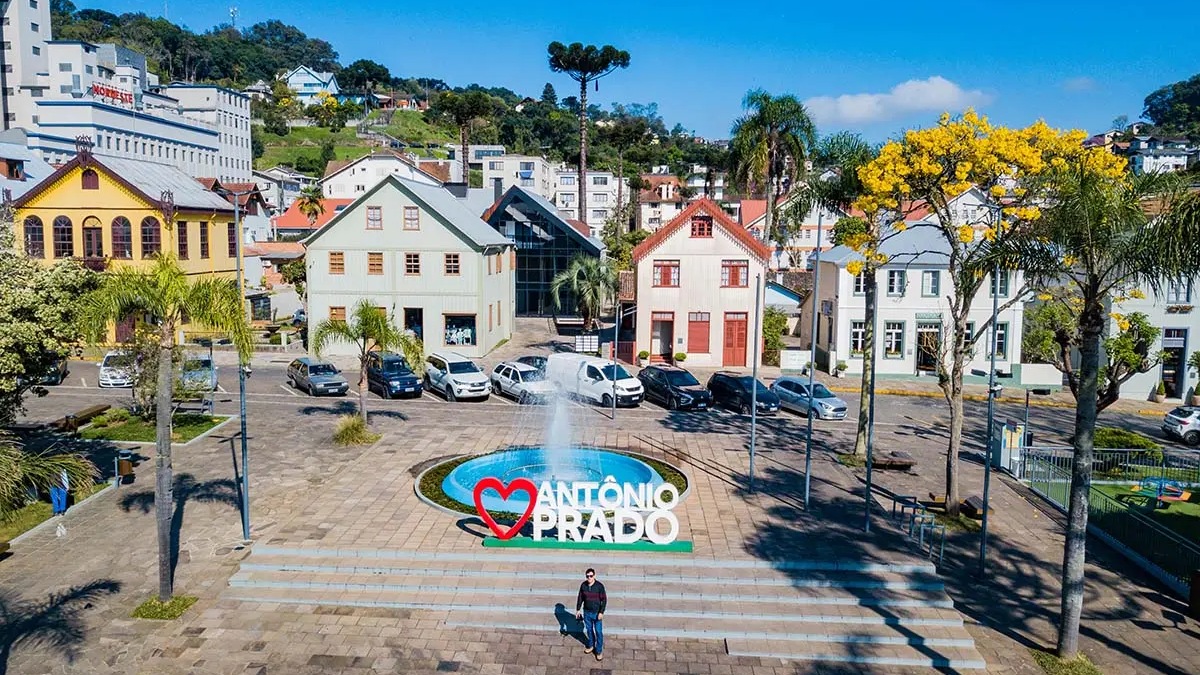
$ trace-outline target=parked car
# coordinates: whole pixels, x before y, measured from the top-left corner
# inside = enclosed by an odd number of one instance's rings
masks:
[[[809,384],[807,378],[801,378],[788,376],[780,378],[773,382],[769,389],[779,397],[781,408],[806,415],[813,411],[818,419],[845,419],[847,412],[847,403],[835,395],[824,385],[819,382],[813,383],[813,397],[809,397]]]
[[[1165,415],[1162,424],[1162,429],[1167,437],[1181,439],[1185,444],[1194,446],[1200,444],[1200,407],[1182,406],[1174,409]]]
[[[460,354],[452,352],[440,353],[436,352],[427,356],[425,374],[425,388],[442,393],[449,402],[461,399],[477,398],[485,400],[490,396],[489,378],[472,360]]]
[[[544,371],[526,363],[518,362],[503,362],[495,366],[490,376],[493,394],[511,396],[522,404],[546,402],[555,391],[553,384],[548,380]]]
[[[410,367],[405,358],[401,355],[389,352],[373,352],[368,355],[367,368],[368,389],[377,393],[384,398],[392,398],[398,396],[419,397],[423,390],[422,382]]]
[[[179,377],[180,384],[186,389],[194,391],[215,391],[218,384],[217,368],[210,357],[206,355],[187,355],[184,360]]]
[[[712,393],[714,405],[720,405],[747,415],[750,414],[752,397],[756,398],[758,414],[771,415],[778,413],[781,401],[765,384],[749,375],[726,371],[719,371],[711,376],[707,384],[708,390]],[[750,387],[756,387],[756,391]]]
[[[613,395],[616,394],[616,404],[620,406],[638,406],[644,395],[643,386],[639,380],[631,376],[619,365],[608,359],[573,353],[556,353],[548,357],[546,367],[547,376],[560,392],[607,407],[613,405]]]
[[[641,370],[637,376],[644,388],[645,398],[659,403],[671,410],[683,409],[706,410],[712,406],[712,395],[689,371],[675,366],[661,365],[652,365]]]
[[[307,323],[307,316],[305,308],[298,308],[292,315],[291,323],[293,327],[298,327]]]
[[[69,372],[68,367],[68,362],[66,356],[58,356],[52,363],[46,373],[36,380],[36,384],[47,385],[59,385],[64,382]]]
[[[515,362],[531,366],[536,369],[545,372],[546,369],[547,357],[538,355],[528,355],[517,358]]]
[[[133,354],[120,350],[107,352],[101,361],[98,378],[98,386],[104,388],[127,388],[133,386],[136,367]]]
[[[348,392],[349,384],[337,368],[330,363],[310,357],[302,357],[292,361],[288,366],[287,375],[289,382],[294,388],[304,391],[311,396],[326,394],[344,395]]]

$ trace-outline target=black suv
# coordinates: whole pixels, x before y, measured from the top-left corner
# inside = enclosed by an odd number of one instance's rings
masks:
[[[679,367],[663,365],[652,365],[641,370],[637,376],[643,385],[646,399],[657,402],[672,410],[708,410],[712,404],[712,394],[688,371]]]
[[[773,415],[779,413],[780,399],[766,385],[751,376],[733,372],[722,371],[712,374],[707,384],[708,390],[712,393],[714,405],[720,405],[747,415],[751,413],[752,385],[757,387],[756,397],[758,414]]]
[[[378,392],[381,397],[390,399],[397,396],[420,397],[423,390],[422,382],[414,373],[403,356],[389,352],[373,352],[368,355],[367,370],[368,390]]]

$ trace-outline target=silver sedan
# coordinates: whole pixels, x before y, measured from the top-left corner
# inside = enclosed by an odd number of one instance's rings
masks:
[[[819,382],[813,383],[813,394],[810,398],[808,379],[788,376],[774,381],[769,388],[780,398],[782,408],[807,416],[814,410],[818,419],[845,419],[847,412],[847,404]]]

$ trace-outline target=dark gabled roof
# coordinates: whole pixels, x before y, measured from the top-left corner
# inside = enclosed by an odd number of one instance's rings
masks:
[[[485,213],[487,222],[494,227],[510,205],[518,201],[532,207],[550,223],[554,226],[565,232],[574,240],[595,256],[600,256],[605,249],[603,243],[583,233],[570,222],[562,217],[557,210],[549,201],[537,194],[526,190],[518,186],[513,186],[503,195],[499,201]]]

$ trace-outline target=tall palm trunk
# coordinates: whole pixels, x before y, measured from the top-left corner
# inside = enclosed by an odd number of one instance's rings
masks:
[[[369,388],[368,381],[366,358],[360,358],[360,366],[358,387],[359,403],[359,411],[364,423],[368,423],[367,401]],[[386,394],[386,386],[384,392]]]
[[[867,437],[869,432],[870,398],[874,389],[874,370],[873,365],[876,358],[875,316],[877,309],[877,285],[875,281],[875,270],[868,268],[864,295],[865,306],[864,323],[863,370],[860,388],[860,396],[858,420],[854,454],[865,458],[867,447]]]
[[[589,81],[585,78],[581,79],[579,124],[580,144],[579,169],[578,173],[579,221],[591,226],[586,216],[586,187],[587,123],[587,85]]]
[[[1093,461],[1094,433],[1097,416],[1097,393],[1100,362],[1100,343],[1104,328],[1104,310],[1098,299],[1099,292],[1086,293],[1084,298],[1091,298],[1080,315],[1081,342],[1079,347],[1080,357],[1079,388],[1077,397],[1069,507],[1062,577],[1061,615],[1057,647],[1058,656],[1065,658],[1073,657],[1078,650],[1079,627],[1083,603],[1085,551],[1087,533],[1089,494]]]
[[[172,454],[172,417],[174,324],[169,321],[164,321],[160,330],[156,392],[156,430],[155,485],[155,515],[158,552],[159,598],[160,602],[168,602],[173,594],[172,547],[173,479]]]
[[[469,162],[468,156],[469,124],[460,125],[460,141],[462,152],[461,158],[462,166],[462,181],[469,189],[470,185]]]

